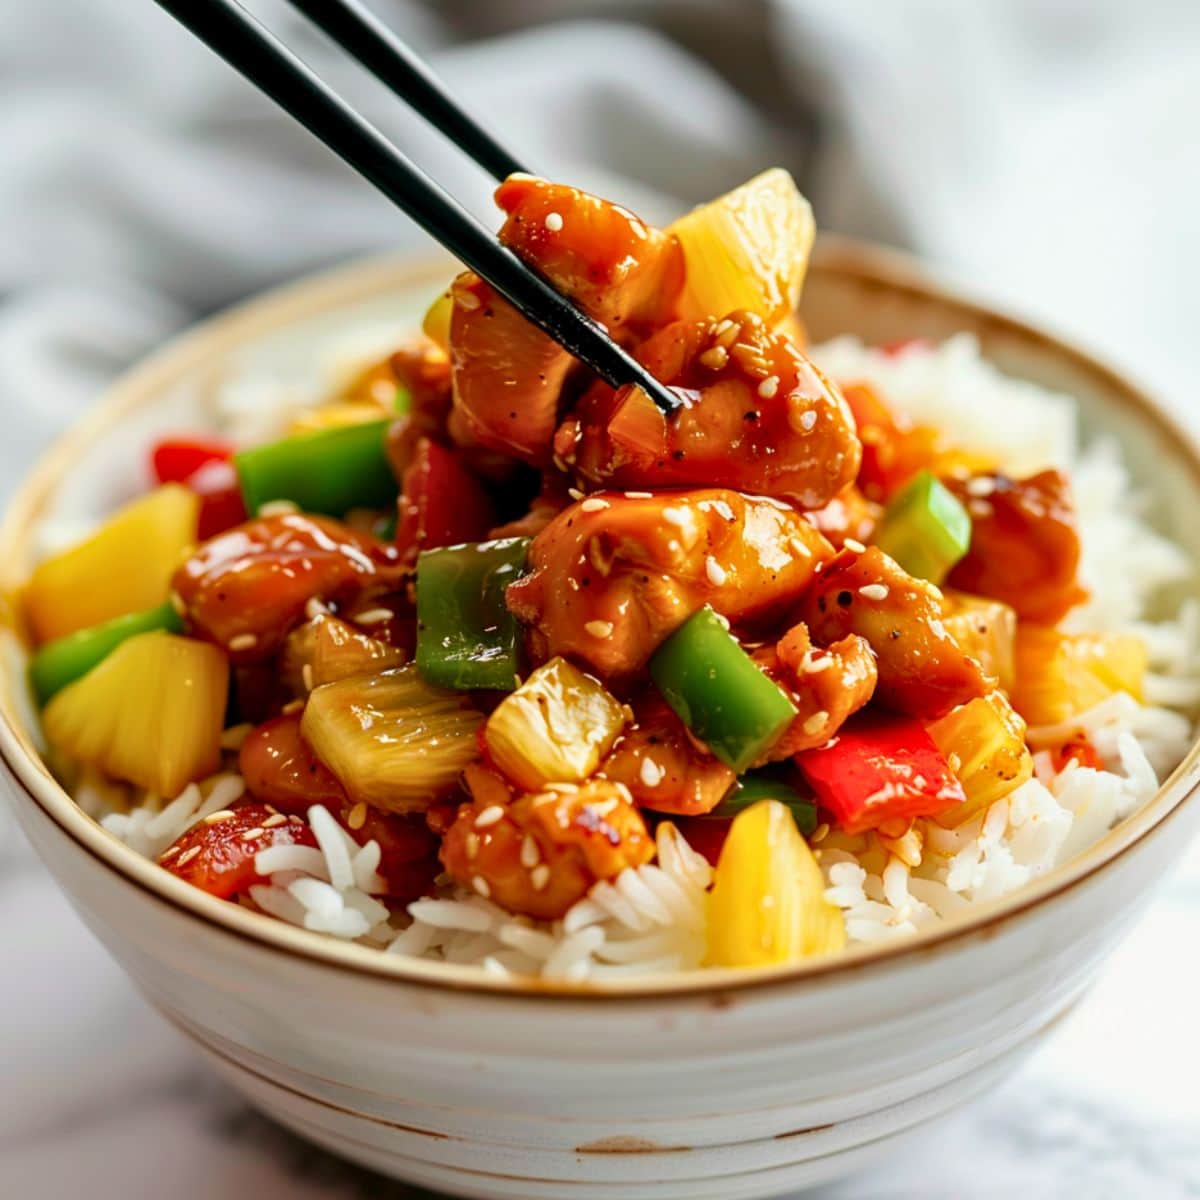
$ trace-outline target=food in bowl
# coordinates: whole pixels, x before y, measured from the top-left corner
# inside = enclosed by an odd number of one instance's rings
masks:
[[[498,973],[579,980],[792,962],[923,930],[1015,889],[1082,849],[1150,796],[1186,749],[1200,689],[1194,608],[1170,598],[1193,564],[1144,524],[1113,446],[1077,447],[1072,400],[999,375],[968,338],[867,348],[847,339],[809,348],[794,314],[813,233],[810,211],[784,172],[772,171],[659,232],[618,207],[564,186],[518,176],[499,188],[504,240],[623,341],[684,403],[665,418],[642,392],[603,385],[468,272],[431,305],[423,331],[266,435],[229,427],[170,438],[151,448],[156,487],[33,571],[22,601],[34,650],[29,673],[55,766],[82,806],[131,847],[210,894],[327,935]]]

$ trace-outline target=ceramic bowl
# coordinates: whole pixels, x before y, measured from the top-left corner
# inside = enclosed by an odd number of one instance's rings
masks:
[[[1200,822],[1200,804],[1191,799],[1200,770],[1195,747],[1153,800],[1083,855],[1018,894],[902,944],[854,951],[833,961],[760,973],[715,972],[593,990],[486,979],[467,969],[403,960],[320,937],[210,898],[137,857],[76,809],[42,761],[22,693],[19,646],[11,629],[5,635],[0,726],[3,777],[22,827],[81,915],[148,997],[252,1103],[308,1138],[381,1171],[465,1197],[720,1198],[767,1196],[844,1176],[968,1101],[1009,1072],[1080,995]],[[317,348],[341,331],[409,326],[446,277],[447,266],[375,261],[263,297],[188,334],[134,370],[35,470],[13,503],[0,536],[0,585],[15,588],[28,568],[43,521],[87,516],[110,507],[138,486],[136,465],[154,432],[202,422],[219,380],[264,371],[302,382],[314,372]],[[1152,501],[1152,520],[1200,561],[1200,459],[1191,441],[1130,383],[1061,341],[953,295],[892,254],[846,243],[826,242],[816,257],[805,294],[805,318],[815,340],[850,331],[871,341],[971,331],[1000,368],[1079,397],[1085,433],[1113,432]]]

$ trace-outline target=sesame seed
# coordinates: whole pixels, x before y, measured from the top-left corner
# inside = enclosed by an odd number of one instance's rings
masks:
[[[531,883],[536,891],[543,891],[550,879],[550,867],[543,863],[534,868],[531,873]]]
[[[729,620],[725,615],[718,612],[713,612],[713,617],[727,632],[730,628],[730,624]]]
[[[986,497],[996,490],[994,479],[984,476],[970,478],[965,485],[968,495],[975,497]]]
[[[597,497],[590,497],[582,502],[581,506],[581,510],[589,513],[602,511],[609,508],[610,504],[607,500]]]
[[[606,639],[612,636],[614,628],[613,622],[601,620],[591,620],[586,623],[584,627],[586,632],[591,636],[600,639]]]
[[[673,506],[668,506],[663,508],[661,516],[664,521],[679,528],[685,528],[692,522],[691,514],[687,509]]]
[[[778,377],[774,375],[770,375],[759,383],[757,390],[758,395],[764,399],[771,399],[777,394],[779,383]]]
[[[482,876],[477,875],[472,878],[472,885],[474,889],[481,897],[486,898],[490,897],[491,891],[489,884]]]
[[[811,674],[819,673],[833,666],[833,660],[831,656],[825,655],[819,658],[815,657],[811,651],[805,657],[803,663],[803,669],[804,673]]]
[[[185,865],[199,855],[201,847],[197,846],[193,846],[181,854],[178,859],[176,865],[181,866]]]
[[[260,826],[256,826],[244,831],[241,835],[242,842],[249,842],[257,839],[263,836],[266,832],[264,828]]]
[[[799,419],[799,425],[804,432],[810,432],[814,428],[817,421],[817,413],[810,409],[802,414]]]
[[[571,486],[567,491],[570,498],[576,501],[582,500],[585,494],[579,489]],[[565,470],[565,466],[561,469]]]
[[[727,364],[729,357],[729,353],[723,346],[718,345],[712,347],[700,354],[698,360],[700,364],[712,370],[719,370]]]
[[[532,836],[527,834],[522,843],[520,858],[521,865],[527,869],[532,870],[541,860],[540,850],[536,841]]]
[[[281,710],[282,714],[291,714],[302,710],[305,706],[305,700],[298,698],[285,703]]]
[[[971,499],[968,504],[968,510],[971,515],[980,518],[986,518],[991,516],[994,511],[993,507],[989,502],[979,499]]]
[[[209,825],[214,825],[230,818],[235,815],[233,811],[228,809],[223,809],[208,815],[204,819],[204,824]]]
[[[460,291],[455,294],[454,298],[459,307],[467,311],[474,311],[481,307],[481,302],[480,298],[470,291]]]
[[[500,821],[505,816],[505,809],[500,805],[488,805],[477,816],[474,823],[477,829],[486,828]]]
[[[329,610],[321,600],[315,597],[311,597],[306,603],[305,608],[306,619],[315,620],[320,617],[328,614]]]
[[[159,859],[160,864],[166,862],[180,853],[180,847],[176,845],[171,847],[162,854]]]
[[[557,212],[549,212],[545,218],[544,223],[546,229],[552,232],[557,232],[561,231],[564,225],[563,217]]]
[[[383,607],[377,607],[357,614],[353,619],[356,624],[365,625],[372,625],[382,623],[393,618],[393,610]]]
[[[304,822],[302,818],[294,814],[288,816],[288,823],[297,826],[303,826]]]
[[[620,801],[617,797],[610,797],[604,801],[586,806],[592,813],[599,817],[605,817],[611,813],[618,805]]]
[[[715,586],[720,587],[727,581],[728,576],[727,571],[711,556],[707,556],[705,563],[705,570],[707,579]]]
[[[830,831],[830,825],[825,822],[821,822],[814,830],[810,838],[810,844],[818,844],[824,840],[828,835]]]
[[[654,495],[650,492],[642,491],[627,491],[623,493],[626,499],[652,499]]]
[[[665,770],[651,758],[646,757],[642,759],[639,772],[641,781],[646,787],[655,788],[662,780],[665,775]]]
[[[257,639],[256,635],[250,633],[238,634],[228,642],[228,649],[232,652],[238,652],[253,649],[257,644]]]
[[[172,607],[177,614],[181,616],[186,615],[186,606],[180,594],[176,591],[172,590],[169,595],[169,599]]]
[[[256,514],[261,517],[270,517],[297,514],[300,510],[298,506],[293,502],[285,499],[276,499],[260,505]]]
[[[876,583],[863,586],[858,589],[858,593],[866,599],[880,601],[886,599],[889,594],[889,588],[885,584]]]
[[[861,554],[865,552],[866,548],[862,542],[852,538],[846,538],[843,542],[843,547],[855,553]]]
[[[263,829],[269,829],[276,828],[287,823],[287,817],[280,813],[274,813],[263,822]]]
[[[806,719],[803,723],[802,728],[804,733],[811,736],[815,734],[825,727],[828,722],[829,716],[828,712],[824,710],[819,710]]]
[[[811,557],[812,552],[808,546],[800,537],[793,535],[788,540],[788,545],[792,552],[801,557]],[[817,563],[817,569],[819,570],[823,564]]]
[[[466,835],[464,840],[467,855],[470,859],[476,857],[480,848],[481,840],[478,833],[470,830]]]
[[[368,813],[368,807],[366,803],[360,801],[351,809],[347,816],[346,821],[350,829],[355,830],[361,829],[365,823]]]
[[[314,687],[314,672],[311,664],[305,663],[302,668],[302,678],[303,684],[306,690],[311,692]]]
[[[577,783],[563,782],[549,782],[544,785],[546,791],[567,795],[573,795],[579,791],[579,787]]]

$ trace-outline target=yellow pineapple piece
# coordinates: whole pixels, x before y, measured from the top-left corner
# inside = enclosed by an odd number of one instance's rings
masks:
[[[1140,702],[1148,659],[1143,641],[1134,635],[1120,633],[1069,633],[1052,627],[1020,623],[1016,639],[1016,682],[1011,694],[1012,704],[1031,726],[1057,725],[1095,706],[1118,691],[1124,691]]]
[[[792,314],[797,306],[815,234],[815,224],[811,208],[787,172],[776,167],[757,176],[740,187],[676,220],[667,230],[676,236],[685,255],[686,283],[679,303],[679,317],[693,320],[724,316],[735,310],[750,310],[773,325]]]
[[[962,786],[967,798],[960,806],[938,816],[936,821],[947,827],[957,826],[1031,779],[1033,770],[1032,756],[1025,742],[1026,723],[1013,709],[1004,693],[998,690],[957,708],[928,727],[928,731]]]
[[[997,600],[948,589],[944,592],[946,614],[943,618],[943,624],[967,654],[978,660],[985,672],[997,678],[1002,689],[1009,690],[1015,683],[1015,647],[1017,627],[1017,614],[1013,608]]]
[[[212,773],[220,765],[220,740],[227,700],[229,668],[224,652],[210,644],[156,630],[129,638],[81,678],[62,689],[48,703],[41,718],[48,741],[70,757],[164,797],[173,797],[192,781]]]
[[[825,899],[825,884],[821,869],[798,830],[790,811],[776,800],[762,800],[739,814],[734,820],[720,854],[708,908],[708,965],[739,967],[783,964],[841,950],[845,944],[845,924],[840,910]]]
[[[152,608],[167,600],[170,578],[196,540],[200,498],[181,484],[168,483],[122,508],[85,541],[42,562],[34,571],[24,593],[25,609],[33,634],[40,644],[123,615]]]

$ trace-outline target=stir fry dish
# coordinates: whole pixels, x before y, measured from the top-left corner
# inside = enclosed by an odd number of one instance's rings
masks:
[[[519,175],[499,186],[500,240],[598,322],[680,398],[667,416],[640,389],[603,383],[469,271],[453,279],[415,332],[261,445],[185,430],[151,448],[154,485],[77,545],[38,564],[22,596],[33,652],[28,673],[56,770],[79,791],[108,789],[107,826],[184,881],[216,897],[364,944],[507,972],[583,975],[793,962],[948,916],[1045,868],[1068,838],[1026,853],[1021,846],[1083,810],[1065,799],[1067,785],[1106,779],[1133,795],[1128,713],[1147,711],[1148,646],[1134,631],[1073,623],[1091,599],[1069,464],[1016,473],[999,454],[908,415],[876,380],[813,361],[796,311],[815,230],[809,206],[785,172],[773,169],[662,230],[573,187]],[[914,370],[944,350],[921,340],[858,353],[881,370]],[[1015,874],[998,886],[979,882],[1003,847]]]

